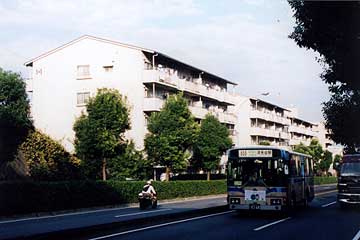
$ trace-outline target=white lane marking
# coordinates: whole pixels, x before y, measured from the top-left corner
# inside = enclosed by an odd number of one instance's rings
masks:
[[[127,214],[117,215],[114,217],[117,218],[127,216],[139,215],[144,214],[148,214],[156,212],[167,211],[172,210],[173,209],[161,209],[157,210],[153,210],[144,212],[131,213]]]
[[[158,228],[166,226],[180,223],[197,220],[205,218],[207,218],[215,216],[222,215],[235,212],[235,210],[231,210],[229,211],[218,213],[207,215],[197,217],[181,220],[165,223],[151,226],[122,232],[112,234],[89,239],[90,240],[97,240],[109,238],[113,237],[127,234],[137,232],[146,230],[151,229]]]
[[[359,240],[360,238],[360,230],[359,230],[352,240]]]
[[[291,219],[291,217],[290,217],[283,219],[267,224],[254,229],[254,231],[258,231],[271,226],[285,221]]]
[[[324,208],[337,203],[337,201],[332,202],[327,204],[325,204],[320,207]]]

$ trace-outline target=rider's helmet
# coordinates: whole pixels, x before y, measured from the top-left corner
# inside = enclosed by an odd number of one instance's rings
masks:
[[[148,180],[146,183],[149,185],[153,184],[152,183],[152,180]]]

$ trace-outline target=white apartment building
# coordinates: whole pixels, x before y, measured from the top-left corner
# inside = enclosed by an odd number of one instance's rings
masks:
[[[315,138],[319,139],[319,135],[317,127],[318,127],[317,124],[311,122],[298,117],[298,113],[297,109],[293,108],[294,109],[289,109],[288,116],[290,120],[289,132],[290,136],[290,140],[289,145],[292,147],[301,143],[305,145],[310,145],[311,139]]]
[[[287,117],[287,109],[257,98],[240,96],[235,94],[234,98],[235,102],[235,106],[231,107],[231,110],[237,114],[237,119],[238,121],[235,127],[236,136],[233,138],[235,145],[241,146],[252,145],[257,145],[262,142],[266,141],[275,146],[288,146],[289,144],[290,136],[288,132],[290,121]]]
[[[127,137],[133,140],[138,150],[143,148],[143,142],[147,129],[147,118],[153,111],[159,111],[168,95],[181,91],[189,101],[191,111],[198,120],[203,119],[207,113],[211,112],[235,134],[234,129],[237,122],[236,116],[227,110],[235,104],[227,90],[229,85],[236,85],[236,84],[220,77],[182,62],[156,51],[91,36],[83,36],[55,49],[41,55],[25,63],[30,69],[31,78],[27,82],[27,89],[31,99],[31,110],[35,126],[55,139],[60,140],[67,150],[73,151],[74,133],[72,129],[75,120],[85,109],[85,105],[90,96],[94,96],[99,88],[113,88],[118,90],[127,100],[130,107],[131,130],[127,131]]]

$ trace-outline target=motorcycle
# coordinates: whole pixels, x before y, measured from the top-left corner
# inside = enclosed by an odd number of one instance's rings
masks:
[[[150,207],[150,205],[152,209],[158,208],[157,207],[157,202],[156,195],[153,195],[149,193],[147,193],[141,192],[143,193],[139,193],[138,198],[139,202],[139,206],[141,210],[144,210]]]

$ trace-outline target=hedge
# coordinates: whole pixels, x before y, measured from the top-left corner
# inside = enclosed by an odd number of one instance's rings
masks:
[[[314,177],[314,184],[317,185],[328,184],[337,183],[337,177]]]
[[[7,215],[54,211],[101,206],[136,202],[138,194],[142,188],[145,182],[135,181],[76,181],[69,181],[65,182],[0,182],[0,215]],[[154,182],[154,186],[158,193],[159,200],[165,199],[226,193],[226,182],[222,180],[214,181],[181,181],[159,182]]]

